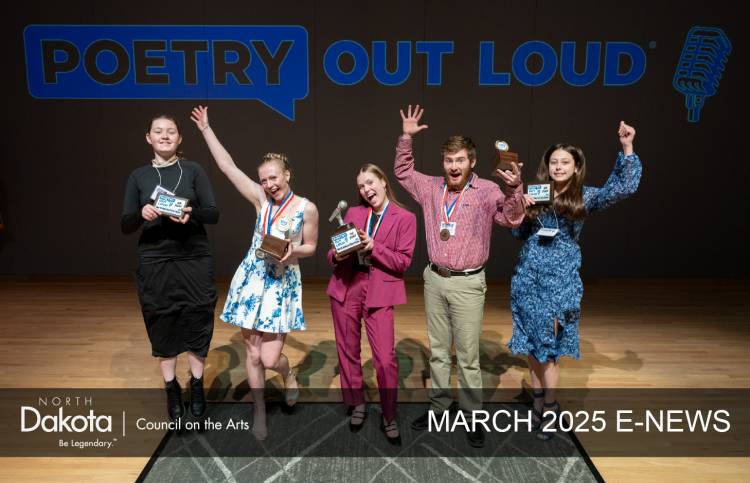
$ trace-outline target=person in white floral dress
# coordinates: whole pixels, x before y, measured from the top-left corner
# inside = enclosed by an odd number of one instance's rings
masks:
[[[287,405],[296,403],[299,393],[296,379],[287,358],[282,352],[286,334],[293,331],[306,330],[302,307],[301,274],[297,259],[313,255],[316,249],[318,232],[318,211],[313,203],[293,193],[289,184],[291,174],[287,158],[283,154],[269,153],[264,156],[258,170],[260,184],[254,181],[238,168],[209,125],[207,107],[199,106],[193,109],[191,117],[201,132],[218,166],[238,190],[256,208],[257,218],[251,247],[234,275],[221,319],[241,328],[247,354],[246,367],[255,405],[252,431],[256,438],[265,439],[267,431],[264,396],[265,369],[272,369],[280,373],[285,380]],[[267,256],[260,260],[255,254],[265,234],[291,240],[291,244],[287,253],[279,262]]]

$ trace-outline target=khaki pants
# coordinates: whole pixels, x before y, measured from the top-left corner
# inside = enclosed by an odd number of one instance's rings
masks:
[[[451,344],[455,345],[459,391],[459,406],[466,411],[481,409],[482,403],[482,376],[480,366],[479,346],[486,290],[485,271],[469,276],[456,276],[445,278],[432,271],[429,266],[423,271],[424,282],[424,292],[428,337],[430,345],[430,369],[432,388],[430,394],[432,410],[438,413],[447,410],[452,402],[450,382],[451,366]]]

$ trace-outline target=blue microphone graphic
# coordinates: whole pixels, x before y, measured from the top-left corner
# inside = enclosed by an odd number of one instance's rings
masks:
[[[731,43],[721,28],[694,26],[689,30],[677,67],[673,81],[673,85],[675,89],[685,95],[685,104],[688,111],[688,121],[692,123],[698,122],[700,117],[700,111],[704,104],[706,98],[714,95],[729,55],[732,49]]]

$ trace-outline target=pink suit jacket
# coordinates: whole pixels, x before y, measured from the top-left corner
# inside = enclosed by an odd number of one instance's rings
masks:
[[[386,307],[407,303],[403,274],[411,263],[416,240],[416,216],[411,212],[392,203],[390,203],[375,237],[365,306],[369,308]],[[343,261],[335,263],[332,247],[327,254],[328,263],[335,268],[327,289],[327,294],[343,304],[350,284],[355,271],[352,263],[356,260],[356,252]],[[357,205],[349,209],[344,218],[345,223],[352,223],[364,232],[368,213],[368,207]]]

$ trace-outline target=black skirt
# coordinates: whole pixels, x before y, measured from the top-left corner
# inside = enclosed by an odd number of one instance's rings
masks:
[[[215,305],[218,300],[213,275],[213,261],[211,256],[202,256],[197,258],[152,260],[141,258],[136,273],[136,278],[140,303],[146,328],[152,348],[152,355],[156,357],[173,357],[187,351],[206,358],[212,337]]]

